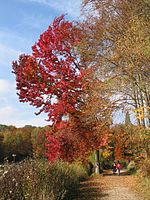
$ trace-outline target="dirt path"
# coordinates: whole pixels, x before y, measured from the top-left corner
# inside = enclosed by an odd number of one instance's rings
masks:
[[[149,200],[144,198],[140,196],[136,190],[136,178],[133,176],[129,176],[124,173],[126,172],[123,172],[120,176],[114,175],[109,171],[103,175],[99,175],[92,177],[87,181],[81,183],[80,189],[75,196],[70,199],[75,200]]]

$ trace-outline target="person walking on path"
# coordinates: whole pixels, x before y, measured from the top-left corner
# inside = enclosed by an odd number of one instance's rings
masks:
[[[115,174],[117,170],[116,161],[114,161],[113,166],[113,173],[115,176]]]
[[[120,174],[121,166],[120,161],[118,161],[117,165],[118,177]]]

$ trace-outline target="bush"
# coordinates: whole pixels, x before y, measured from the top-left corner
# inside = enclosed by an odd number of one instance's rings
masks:
[[[83,170],[80,166],[70,165],[66,163],[60,162],[49,164],[47,161],[27,160],[15,165],[6,165],[3,170],[3,173],[1,173],[0,182],[0,199],[2,200],[6,199],[15,200],[27,199],[28,200],[32,199],[33,200],[41,199],[50,200],[55,200],[59,199],[60,200],[65,198],[69,192],[78,186],[80,181],[81,177],[85,176],[85,172]]]
[[[141,183],[141,187],[143,194],[144,192],[145,197],[147,197],[147,199],[150,199],[150,178],[149,177],[146,177],[142,178],[142,179],[140,183]],[[143,189],[144,187],[144,191]]]
[[[120,162],[122,167],[125,168],[127,167],[127,164],[125,160],[121,160]]]
[[[32,199],[29,197],[33,196],[35,198],[40,199],[40,197],[39,195],[41,191],[39,175],[40,174],[35,162],[31,161],[26,161],[19,164],[14,165],[8,165],[4,166],[4,170],[2,175],[0,178],[0,199],[10,199],[14,200],[27,199]]]
[[[135,173],[137,169],[136,166],[135,162],[133,161],[132,161],[128,164],[127,169],[129,174],[131,174]]]
[[[148,198],[146,199],[150,199],[150,159],[146,159],[146,161],[145,159],[141,165],[138,175],[140,182],[140,184],[141,192]]]
[[[144,160],[141,166],[141,169],[140,169],[143,176],[146,177],[150,178],[150,159],[145,159],[147,160]]]

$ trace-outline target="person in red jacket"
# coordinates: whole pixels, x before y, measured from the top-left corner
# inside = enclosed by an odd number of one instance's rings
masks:
[[[119,160],[117,163],[117,165],[118,177],[120,175],[121,165]]]

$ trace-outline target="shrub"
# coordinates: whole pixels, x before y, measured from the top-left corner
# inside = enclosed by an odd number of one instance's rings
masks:
[[[120,162],[123,168],[126,168],[127,166],[127,164],[125,160],[121,160]]]
[[[35,200],[39,199],[51,200],[64,199],[67,195],[72,190],[78,186],[81,177],[85,176],[85,173],[82,168],[78,165],[70,165],[67,163],[59,162],[50,164],[46,161],[42,160],[27,160],[15,165],[8,165],[4,166],[3,173],[1,173],[0,182],[0,200],[6,199],[15,200],[27,199],[28,200],[32,199]]]
[[[140,181],[140,185],[141,191],[147,198],[148,199],[150,199],[150,159],[145,159],[141,165],[138,175]]]
[[[26,161],[19,164],[13,165],[6,165],[4,168],[4,170],[2,175],[0,178],[0,199],[10,199],[14,200],[27,199],[32,199],[29,197],[33,196],[34,198],[41,199],[39,198],[40,190],[40,183],[38,167],[37,169],[33,161]]]
[[[134,161],[131,161],[128,165],[127,167],[129,175],[130,174],[132,174],[136,172],[136,165]]]
[[[141,165],[141,172],[144,177],[146,177],[150,178],[150,159],[145,159]]]

